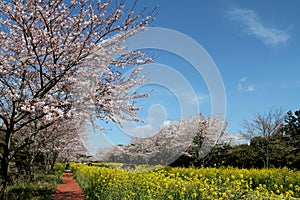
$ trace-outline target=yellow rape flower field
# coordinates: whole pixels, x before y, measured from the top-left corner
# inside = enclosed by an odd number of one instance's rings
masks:
[[[77,180],[85,193],[85,199],[102,199],[109,200],[124,199],[133,200],[138,199],[142,200],[151,199],[155,200],[204,199],[261,199],[300,199],[300,172],[287,169],[288,168],[278,169],[250,169],[224,168],[175,168],[167,167],[155,171],[145,172],[141,172],[127,171],[116,168],[88,166],[82,164],[72,163],[71,166]]]

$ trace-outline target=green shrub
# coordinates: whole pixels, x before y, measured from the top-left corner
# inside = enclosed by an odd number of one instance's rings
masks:
[[[5,199],[16,200],[49,200],[54,199],[55,190],[58,183],[61,183],[61,179],[63,175],[64,171],[64,165],[60,163],[57,163],[52,170],[50,170],[48,174],[39,174],[35,176],[34,181],[34,182],[29,183],[27,182],[7,187],[6,191],[5,192]]]
[[[54,198],[54,196],[56,185],[52,183],[42,183],[38,182],[40,183],[28,183],[20,184],[8,187],[5,194],[6,198],[4,199],[17,200],[50,200]]]
[[[49,174],[50,175],[54,175],[57,179],[56,178],[56,183],[58,184],[62,183],[61,179],[63,175],[65,167],[65,165],[61,163],[56,163],[53,169],[49,171],[48,175]]]
[[[41,175],[37,175],[34,180],[35,183],[47,183],[56,184],[57,182],[58,177],[56,175],[46,174],[39,174]]]
[[[93,167],[100,167],[109,168],[111,167],[101,162],[93,162],[91,163]]]

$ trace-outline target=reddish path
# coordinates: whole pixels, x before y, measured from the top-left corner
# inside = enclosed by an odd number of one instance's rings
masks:
[[[57,186],[54,200],[84,200],[84,196],[83,192],[76,181],[73,178],[73,173],[71,172],[65,171],[64,175],[62,178],[62,180],[63,184],[58,184]]]

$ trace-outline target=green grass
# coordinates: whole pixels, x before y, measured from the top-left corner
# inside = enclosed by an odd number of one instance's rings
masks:
[[[55,169],[51,170],[48,174],[40,174],[36,175],[33,182],[25,182],[16,184],[12,186],[8,186],[5,192],[5,199],[14,200],[49,200],[54,199],[54,195],[56,187],[57,184],[61,182],[61,178],[63,174],[64,169],[64,165],[59,163],[57,163],[54,168]]]

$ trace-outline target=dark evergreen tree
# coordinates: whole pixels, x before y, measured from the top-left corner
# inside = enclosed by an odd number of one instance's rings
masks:
[[[291,150],[289,154],[286,159],[287,161],[287,165],[292,168],[300,169],[300,110],[298,110],[294,112],[290,111],[288,112],[285,120],[285,124],[282,129],[285,138],[285,142],[289,145],[289,147]]]

